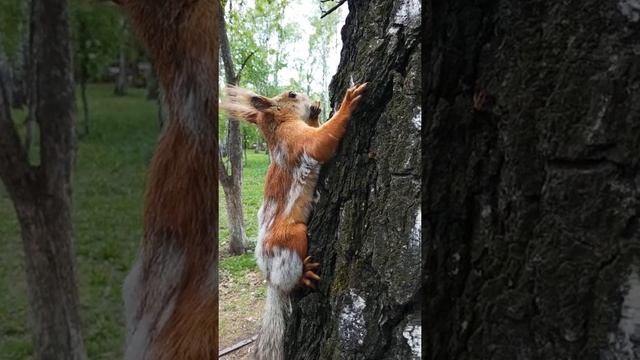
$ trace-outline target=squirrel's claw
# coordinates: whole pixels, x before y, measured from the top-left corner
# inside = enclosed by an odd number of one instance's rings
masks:
[[[303,277],[307,279],[310,278],[314,280],[319,281],[321,279],[318,275],[311,271],[306,271]]]
[[[314,290],[318,289],[317,288],[311,281],[311,280],[304,278],[302,278],[302,281],[304,285],[309,287],[313,289]]]
[[[309,256],[304,260],[303,265],[303,272],[305,272],[309,270],[313,270],[317,269],[320,265],[320,263],[312,263],[311,261],[311,257]]]
[[[312,262],[310,255],[304,259],[303,266],[303,274],[301,278],[301,282],[302,284],[315,290],[317,289],[313,281],[319,281],[321,278],[316,274],[315,274],[313,270],[317,269],[321,264]]]

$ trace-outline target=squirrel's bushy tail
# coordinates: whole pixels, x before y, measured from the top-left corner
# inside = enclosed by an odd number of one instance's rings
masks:
[[[273,286],[269,285],[267,289],[267,293],[265,309],[262,320],[262,324],[255,351],[255,360],[284,360],[284,352],[283,348],[284,342],[285,320],[285,309],[288,299],[288,294]]]

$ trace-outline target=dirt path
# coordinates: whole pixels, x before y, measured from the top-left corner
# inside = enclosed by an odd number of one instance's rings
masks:
[[[224,349],[246,339],[250,338],[258,332],[264,304],[265,290],[263,277],[259,272],[249,271],[244,276],[234,277],[226,271],[220,271],[220,320],[219,324],[220,332],[220,350]],[[220,358],[224,360],[230,360],[251,359],[251,351],[254,345],[251,344]]]

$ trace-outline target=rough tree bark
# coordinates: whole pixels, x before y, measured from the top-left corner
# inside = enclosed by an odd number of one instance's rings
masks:
[[[421,99],[420,56],[421,45],[419,1],[361,0],[348,2],[349,12],[342,33],[344,46],[338,70],[330,85],[331,104],[338,105],[351,82],[369,82],[368,90],[349,123],[345,136],[334,160],[323,166],[318,184],[320,197],[309,225],[310,255],[321,263],[319,291],[296,294],[286,333],[287,359],[410,359],[419,357],[421,324],[421,216],[420,193],[421,161],[420,157]]]
[[[221,154],[219,154],[219,179],[223,188],[227,213],[229,233],[229,249],[230,253],[236,255],[243,254],[245,251],[246,236],[244,224],[244,215],[242,205],[242,175],[243,171],[242,154],[242,136],[238,119],[228,118],[228,134],[226,146],[227,152],[229,159],[229,170],[225,166]],[[223,61],[225,72],[225,80],[228,84],[237,85],[240,74],[236,75],[230,49],[224,16],[224,12],[220,11],[219,25],[221,42],[220,50],[220,54]]]
[[[25,257],[25,267],[30,307],[30,320],[34,346],[34,359],[67,359],[80,360],[86,358],[80,328],[78,293],[75,282],[71,214],[71,177],[74,149],[73,105],[74,101],[71,51],[67,0],[33,0],[34,12],[33,41],[36,67],[33,76],[35,87],[29,91],[35,92],[34,116],[41,131],[40,144],[40,165],[31,166],[11,118],[6,88],[0,78],[0,176],[15,206],[21,228]]]
[[[640,297],[639,256],[640,172],[640,11],[628,1],[478,1],[451,0],[430,2],[432,16],[425,31],[429,38],[424,67],[428,109],[424,143],[425,229],[425,322],[429,323],[425,337],[425,359],[635,359],[640,357]],[[480,111],[472,111],[474,94],[488,93],[487,101],[476,101]]]

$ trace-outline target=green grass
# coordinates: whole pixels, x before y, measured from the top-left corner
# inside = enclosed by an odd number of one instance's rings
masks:
[[[127,97],[112,96],[112,85],[92,85],[89,89],[89,97],[91,120],[91,133],[79,139],[73,185],[73,218],[77,273],[84,341],[90,359],[117,359],[121,357],[124,344],[124,325],[121,295],[122,282],[134,258],[142,233],[142,204],[147,165],[151,157],[159,131],[156,115],[155,101],[145,101],[142,90],[131,90]],[[2,359],[29,359],[32,350],[28,319],[28,305],[23,264],[23,255],[19,229],[13,206],[6,194],[0,190],[0,354]],[[16,119],[22,119],[18,111]]]
[[[90,85],[88,90],[91,121],[91,133],[79,139],[73,186],[73,219],[77,277],[81,307],[80,311],[83,327],[83,335],[89,359],[121,359],[124,346],[124,324],[121,291],[122,283],[135,257],[142,234],[142,209],[147,167],[159,134],[156,103],[145,99],[142,90],[131,89],[127,97],[117,97],[112,94],[112,85]],[[29,311],[23,261],[23,253],[19,227],[12,203],[0,183],[0,359],[31,359],[32,344],[28,321]],[[268,163],[268,155],[248,152],[243,181],[243,205],[250,247],[254,246],[257,233],[257,212],[262,201],[263,181]],[[220,269],[236,279],[242,279],[248,272],[257,270],[253,254],[221,258]],[[220,246],[223,254],[226,248],[228,234],[223,192],[220,188]],[[18,110],[13,116],[19,124],[25,115]],[[78,112],[78,129],[82,128],[82,113]]]
[[[231,276],[235,278],[239,278],[244,276],[249,271],[257,271],[258,269],[254,256],[251,254],[238,255],[240,256],[227,257],[220,260],[219,269],[228,271]]]

